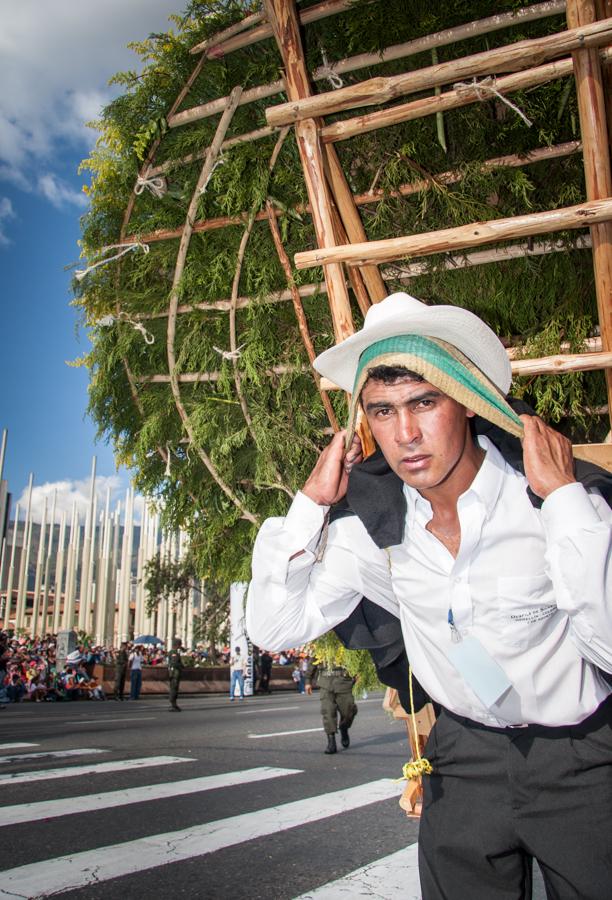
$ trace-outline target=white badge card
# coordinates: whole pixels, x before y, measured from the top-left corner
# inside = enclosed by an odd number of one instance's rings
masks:
[[[475,637],[469,635],[464,637],[460,641],[451,644],[445,651],[448,658],[462,677],[486,708],[491,708],[512,685],[502,668],[488,653],[482,645]]]

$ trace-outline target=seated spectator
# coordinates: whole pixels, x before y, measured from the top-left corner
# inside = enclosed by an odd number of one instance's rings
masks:
[[[27,683],[26,690],[30,701],[36,702],[40,702],[44,700],[47,692],[45,685],[40,680],[39,676],[37,675]]]
[[[7,686],[7,694],[9,702],[16,703],[21,702],[26,693],[26,688],[23,680],[18,672],[13,672]]]

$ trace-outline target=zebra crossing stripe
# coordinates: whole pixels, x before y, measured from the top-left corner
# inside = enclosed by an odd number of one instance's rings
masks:
[[[23,748],[40,746],[38,743],[16,742],[11,743],[0,743],[0,750],[9,750]]]
[[[38,759],[50,757],[53,758],[59,758],[107,753],[109,751],[102,749],[83,748],[76,749],[30,753],[23,753],[5,756],[0,757],[0,764]]]
[[[413,844],[403,849],[371,863],[319,888],[302,894],[293,900],[337,900],[344,897],[348,898],[361,897],[384,898],[384,900],[421,900],[421,894],[418,870],[418,844]]]
[[[317,727],[315,728],[303,729],[291,731],[284,731],[271,733],[259,734],[252,733],[248,734],[248,739],[274,738],[273,737],[302,734],[313,732],[319,732],[323,731],[323,727]]]
[[[89,812],[147,801],[163,799],[265,780],[292,774],[299,774],[304,770],[267,767],[256,768],[185,780],[151,785],[128,789],[47,801],[42,801],[4,807],[0,808],[0,827],[14,824],[53,818],[71,814]]]
[[[333,816],[371,804],[397,797],[402,788],[391,779],[383,779],[354,787],[305,799],[180,830],[157,835],[17,867],[0,873],[0,897],[13,898],[43,897],[151,869],[167,864],[203,856],[221,849]]]
[[[157,756],[129,760],[119,760],[114,762],[85,764],[81,766],[66,767],[25,773],[11,773],[0,776],[0,786],[4,785],[64,778],[92,774],[102,774],[110,772],[165,765],[184,762],[194,762],[194,758],[187,758],[168,756]]]

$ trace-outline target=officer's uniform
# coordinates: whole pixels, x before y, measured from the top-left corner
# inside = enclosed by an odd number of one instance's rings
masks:
[[[117,653],[115,660],[115,674],[114,699],[123,701],[124,697],[124,691],[127,669],[128,659],[128,655],[125,649],[121,648]]]
[[[169,695],[170,703],[170,708],[176,711],[180,711],[177,700],[180,682],[183,665],[179,649],[174,647],[168,654]]]
[[[320,705],[323,722],[324,730],[328,737],[328,745],[325,753],[336,753],[335,735],[339,724],[342,746],[346,748],[350,745],[348,730],[352,724],[357,713],[357,708],[352,691],[354,680],[343,667],[324,668],[315,666],[307,672],[306,679],[307,683],[311,683],[315,679],[320,691]]]

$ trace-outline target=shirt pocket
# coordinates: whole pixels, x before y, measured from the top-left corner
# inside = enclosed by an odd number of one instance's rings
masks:
[[[497,578],[498,610],[501,629],[498,637],[504,643],[523,648],[534,646],[541,642],[551,629],[558,610],[555,602],[550,578],[545,574],[526,576],[506,576]]]

